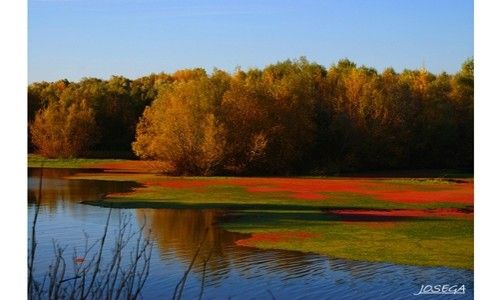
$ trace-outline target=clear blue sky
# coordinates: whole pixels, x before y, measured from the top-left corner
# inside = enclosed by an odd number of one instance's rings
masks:
[[[135,0],[29,0],[28,7],[28,72],[29,82],[45,80],[50,81],[63,78],[78,80],[83,77],[109,78],[112,74],[135,78],[155,72],[171,72],[182,68],[203,67],[209,72],[215,67],[234,72],[235,67],[262,67],[280,60],[305,56],[310,60],[328,66],[345,56],[355,62],[382,70],[390,65],[399,71],[405,68],[418,68],[423,65],[432,72],[456,72],[466,58],[473,57],[473,0],[374,0],[286,1],[264,0],[260,1],[214,0],[201,1]]]

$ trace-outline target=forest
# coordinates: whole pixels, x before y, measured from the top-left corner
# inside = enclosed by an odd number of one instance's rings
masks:
[[[28,87],[28,151],[52,158],[91,157],[135,158],[161,161],[161,172],[176,175],[335,175],[339,173],[376,170],[456,169],[473,171],[474,63],[472,59],[465,60],[459,72],[434,74],[425,69],[396,71],[390,67],[380,72],[373,68],[358,65],[347,59],[342,59],[328,68],[302,58],[274,63],[263,68],[237,69],[231,73],[215,68],[210,74],[200,68],[180,70],[173,73],[153,74],[133,80],[114,75],[108,80],[84,78],[77,82],[65,80],[32,83]]]

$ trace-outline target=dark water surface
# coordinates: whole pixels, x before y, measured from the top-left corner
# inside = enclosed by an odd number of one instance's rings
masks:
[[[110,231],[117,230],[119,216],[129,216],[133,228],[138,230],[145,220],[150,227],[154,244],[149,278],[143,291],[143,299],[170,299],[177,284],[190,263],[206,231],[206,237],[199,255],[188,278],[183,294],[183,299],[198,299],[203,275],[203,258],[210,256],[205,273],[204,299],[412,299],[473,299],[473,271],[435,267],[423,267],[333,259],[318,255],[290,251],[262,250],[237,246],[233,243],[246,235],[227,232],[217,226],[217,218],[224,212],[215,210],[165,209],[112,209]],[[81,200],[97,200],[107,193],[128,191],[138,184],[131,182],[120,182],[65,179],[69,175],[90,171],[63,169],[44,169],[42,202],[37,224],[37,255],[35,263],[35,274],[38,279],[42,278],[54,256],[53,247],[54,242],[67,247],[68,255],[84,247],[86,234],[91,242],[99,239],[102,235],[109,209],[81,204]],[[466,295],[415,295],[423,284],[437,284],[466,285]],[[28,196],[29,226],[33,219],[39,184],[39,169],[29,168],[28,173]]]

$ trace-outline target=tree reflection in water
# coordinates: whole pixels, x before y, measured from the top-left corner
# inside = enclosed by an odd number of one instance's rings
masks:
[[[41,210],[47,210],[51,213],[55,213],[58,207],[63,205],[71,210],[82,210],[82,207],[75,209],[74,205],[84,201],[98,200],[107,194],[112,193],[130,191],[135,187],[139,187],[140,184],[129,181],[114,181],[92,180],[68,180],[68,177],[80,173],[97,173],[102,171],[97,169],[63,169],[45,168],[43,174]],[[38,184],[40,168],[28,168],[28,205],[33,205],[37,202],[38,190]]]
[[[141,225],[146,219],[151,229],[152,238],[156,243],[162,258],[166,260],[171,259],[173,255],[188,265],[194,256],[200,244],[203,244],[193,267],[193,271],[200,279],[203,272],[204,260],[209,257],[206,270],[207,282],[214,285],[226,278],[231,271],[237,271],[240,276],[247,278],[264,275],[270,271],[279,273],[283,276],[291,278],[298,276],[304,276],[306,272],[311,274],[324,269],[324,260],[319,261],[316,255],[290,251],[270,250],[261,250],[254,248],[237,246],[235,242],[240,239],[248,238],[248,234],[230,232],[223,229],[218,225],[218,219],[225,216],[225,212],[221,210],[167,209],[136,209],[138,221]],[[255,266],[263,267],[256,271]],[[318,262],[322,265],[315,267]],[[206,239],[203,238],[206,231]]]

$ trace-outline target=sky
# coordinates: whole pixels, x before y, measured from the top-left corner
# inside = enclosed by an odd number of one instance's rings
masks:
[[[133,79],[153,73],[173,71],[186,68],[203,67],[209,72],[216,68],[231,72],[238,68],[262,67],[279,61],[304,57],[327,67],[343,58],[380,70],[391,67],[399,71],[424,67],[434,73],[458,71],[465,60],[473,57],[473,0],[304,0],[290,1],[264,0],[260,1],[238,0],[175,1],[163,0],[28,0],[28,82],[65,79],[76,81],[84,77],[96,77],[106,79],[113,75],[120,75]]]

